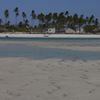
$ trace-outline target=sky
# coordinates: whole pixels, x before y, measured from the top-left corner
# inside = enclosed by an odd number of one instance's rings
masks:
[[[68,10],[70,14],[78,13],[79,15],[84,14],[85,16],[89,16],[93,14],[98,18],[100,19],[100,11],[99,13],[100,7],[100,0],[0,0],[0,17],[3,18],[4,16],[3,17],[3,12],[5,9],[9,9],[10,12],[13,12],[13,10],[15,7],[19,7],[21,11],[25,11],[26,13],[30,15],[31,10],[33,9],[37,12],[36,13],[44,12],[43,13],[55,12],[59,12],[63,11],[64,12]],[[13,13],[11,13],[11,16],[13,16]]]

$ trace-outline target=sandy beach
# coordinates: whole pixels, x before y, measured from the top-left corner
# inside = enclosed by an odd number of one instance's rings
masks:
[[[21,57],[0,57],[0,100],[100,100],[100,60],[89,60],[71,59],[51,58],[39,60],[29,58]],[[90,45],[86,44],[86,45],[78,43],[66,43],[58,42],[60,43],[54,42],[44,42],[20,41],[0,41],[0,45],[3,45],[8,46],[14,44],[26,45],[31,46],[54,48],[58,48],[66,50],[88,51],[99,51],[100,53],[100,46],[98,45]]]
[[[36,60],[24,58],[12,58],[8,57],[10,58],[0,58],[0,99],[3,100],[100,100],[100,62],[99,60],[93,61],[72,60],[55,59],[37,60]]]

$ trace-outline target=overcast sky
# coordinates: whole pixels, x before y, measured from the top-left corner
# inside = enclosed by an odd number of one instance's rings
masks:
[[[0,0],[0,16],[2,17],[4,9],[8,8],[10,11],[14,11],[13,10],[16,6],[20,8],[21,11],[25,11],[28,15],[30,13],[33,8],[37,13],[42,12],[46,13],[51,12],[55,12],[55,11],[57,12],[64,11],[68,10],[72,15],[74,13],[83,14],[87,16],[93,14],[100,19],[100,0]]]

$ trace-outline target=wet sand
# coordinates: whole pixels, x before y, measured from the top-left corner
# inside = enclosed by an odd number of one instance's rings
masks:
[[[3,100],[100,100],[100,62],[99,60],[93,61],[72,60],[54,59],[39,60],[35,60],[24,58],[0,58],[0,99]]]
[[[40,47],[53,48],[57,48],[67,50],[71,50],[75,51],[73,50],[78,51],[87,51],[96,52],[100,52],[100,43],[96,44],[92,43],[94,44],[90,43],[82,43],[84,44],[77,42],[73,43],[75,42],[64,42],[66,43],[62,42],[49,42],[43,41],[45,42],[39,41],[0,41],[0,45],[6,45],[17,44],[24,45],[28,46],[26,45],[30,46],[34,46],[37,47],[35,46]]]

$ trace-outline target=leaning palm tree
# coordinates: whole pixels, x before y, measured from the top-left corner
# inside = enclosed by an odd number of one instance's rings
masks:
[[[94,23],[94,15],[91,15],[88,22],[89,24],[90,25]]]
[[[5,20],[5,24],[7,24],[8,20],[7,20],[9,17],[9,10],[7,8],[4,12]]]
[[[15,18],[16,22],[15,24],[17,25],[17,18],[19,15],[19,8],[17,6],[14,10],[15,14]]]

